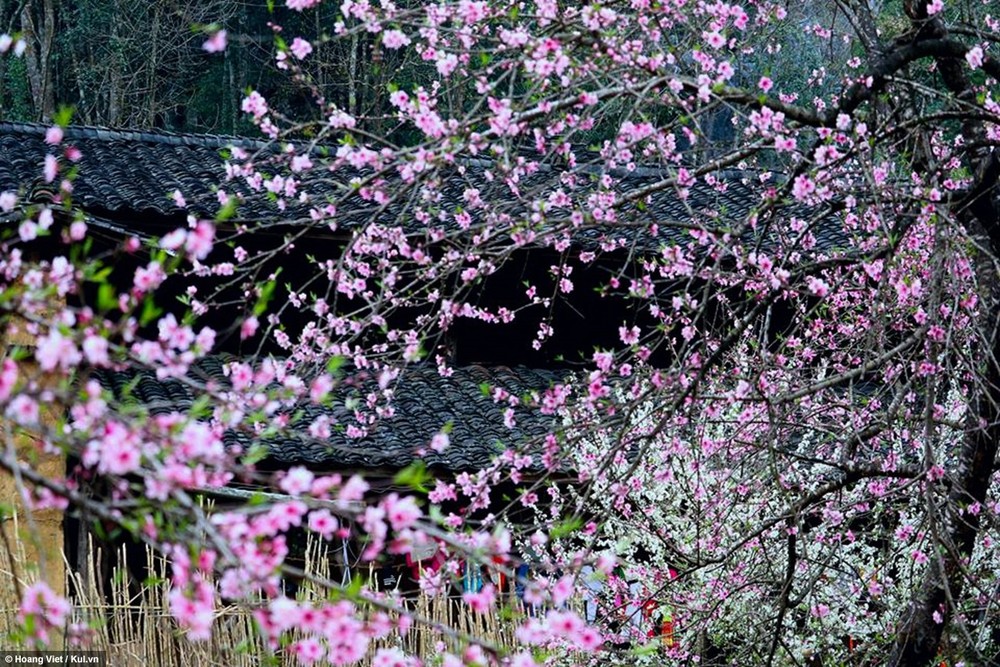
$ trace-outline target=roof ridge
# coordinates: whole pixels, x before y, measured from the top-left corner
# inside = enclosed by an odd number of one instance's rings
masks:
[[[149,144],[176,146],[194,146],[220,150],[232,147],[238,147],[250,150],[278,150],[277,142],[232,135],[114,128],[88,125],[70,125],[63,128],[65,139],[84,139],[104,141],[137,141]],[[617,178],[628,180],[639,178],[661,178],[669,174],[671,165],[637,165],[630,169],[622,167],[609,168],[605,165],[585,163],[574,168],[567,168],[566,171],[597,176],[607,174]],[[52,124],[4,121],[0,123],[0,134],[17,134],[44,136]],[[730,182],[740,182],[760,175],[762,170],[728,167],[715,172],[715,176]],[[463,156],[457,161],[467,167],[491,167],[496,161],[488,158]],[[552,165],[543,165],[542,171],[554,170]]]
[[[195,146],[216,149],[222,149],[234,146],[249,149],[263,149],[274,145],[270,142],[246,137],[217,134],[183,133],[161,130],[118,129],[100,126],[80,125],[70,125],[63,128],[65,139],[94,139],[102,141],[137,141],[145,143],[179,146]],[[6,122],[0,122],[0,133],[43,136],[52,125],[29,122]]]

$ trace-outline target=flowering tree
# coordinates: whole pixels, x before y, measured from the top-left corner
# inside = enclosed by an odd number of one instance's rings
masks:
[[[276,33],[276,61],[316,99],[316,120],[289,119],[252,90],[242,108],[277,150],[232,149],[215,220],[195,219],[145,249],[134,239],[125,248],[145,258],[126,286],[108,281],[108,259],[87,254],[88,223],[74,215],[71,178],[53,204],[37,205],[6,192],[0,205],[21,220],[3,247],[7,326],[37,333],[36,367],[15,356],[4,361],[0,397],[13,424],[41,432],[44,448],[77,453],[83,477],[106,480],[106,498],[84,494],[70,481],[45,477],[7,451],[2,460],[37,506],[67,506],[125,529],[171,556],[171,611],[193,640],[208,637],[219,598],[248,604],[271,645],[309,663],[351,664],[394,624],[430,623],[386,599],[326,580],[332,601],[307,604],[282,595],[281,577],[308,576],[285,564],[287,531],[300,525],[326,539],[350,530],[370,562],[434,545],[456,563],[423,575],[420,586],[431,594],[447,590],[461,556],[510,575],[530,552],[524,599],[542,611],[516,620],[518,644],[503,648],[443,626],[442,664],[609,662],[612,643],[648,640],[626,617],[651,602],[676,636],[656,659],[726,664],[799,664],[829,661],[922,666],[940,658],[985,665],[997,656],[996,466],[1000,405],[997,182],[996,21],[978,2],[904,2],[902,9],[848,1],[805,17],[772,2],[442,2],[414,7],[346,0],[339,21],[315,37]],[[338,422],[317,419],[294,436],[321,442],[334,427],[360,439],[393,411],[392,397],[408,366],[431,363],[443,376],[453,372],[446,338],[467,320],[501,328],[527,322],[535,333],[525,354],[560,341],[558,308],[582,298],[584,285],[609,312],[626,313],[615,337],[584,344],[560,381],[523,397],[486,387],[512,430],[525,411],[551,425],[544,438],[510,441],[487,469],[437,480],[433,490],[372,498],[366,479],[292,469],[271,480],[289,499],[206,515],[193,496],[254,476],[257,446],[294,425],[294,406],[329,405],[341,384],[368,376]],[[308,66],[315,42],[358,37],[420,57],[431,73],[424,85],[387,88],[398,128],[385,136],[325,99]],[[140,407],[119,405],[92,377],[94,369],[142,367],[187,383],[203,397],[188,412],[152,417]],[[785,88],[779,37],[803,33],[835,58],[802,89]],[[69,613],[45,587],[33,587],[23,603],[30,639],[44,642]],[[228,362],[229,384],[197,383],[186,372],[230,334],[241,339],[245,358]],[[478,297],[523,256],[558,258],[501,302],[485,304]],[[323,233],[341,240],[335,255],[309,255],[310,271],[282,286],[273,267]],[[77,150],[53,127],[43,179],[59,185]],[[22,249],[61,223],[57,256],[33,263]],[[187,312],[161,314],[158,294],[185,284]],[[202,325],[213,312],[231,313],[233,300],[246,305],[231,332]],[[474,612],[499,604],[490,585],[463,597]],[[736,149],[707,141],[720,116],[731,123]],[[40,426],[40,402],[66,404],[67,416]],[[503,512],[491,491],[505,480],[520,490]],[[608,612],[587,616],[565,606],[576,596]],[[218,31],[204,45],[212,53],[225,50],[226,34]],[[241,216],[250,201],[265,202],[272,214]],[[445,517],[435,508],[451,500],[465,509]],[[382,665],[418,660],[382,651]],[[317,1],[288,0],[290,10],[309,11]],[[446,428],[425,447],[448,448]]]

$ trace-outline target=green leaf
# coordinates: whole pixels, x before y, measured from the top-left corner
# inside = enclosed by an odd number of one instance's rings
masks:
[[[326,368],[327,372],[332,375],[337,375],[339,370],[342,368],[346,361],[345,356],[337,355],[332,357],[327,361]]]
[[[517,620],[518,616],[518,610],[510,604],[506,604],[499,608],[499,616],[501,620],[509,622]]]
[[[35,614],[31,613],[25,615],[24,622],[24,627],[26,634],[30,637],[36,635],[35,626]]]
[[[236,197],[229,197],[224,205],[220,208],[215,217],[215,220],[221,222],[230,219],[235,215],[237,208]]]
[[[75,110],[72,106],[68,106],[62,105],[56,112],[53,117],[54,124],[64,128],[71,124],[73,115]]]
[[[427,485],[433,477],[428,473],[426,464],[422,461],[416,460],[405,468],[401,470],[394,476],[393,480],[395,484],[407,487],[415,491],[422,493],[426,493],[430,490]]]
[[[211,400],[208,395],[201,395],[196,398],[189,409],[188,414],[195,419],[200,419],[209,417],[212,413]]]
[[[359,600],[362,589],[365,585],[365,578],[359,575],[354,575],[350,582],[343,592],[345,598],[352,600]]]
[[[85,270],[86,279],[91,282],[100,283],[105,283],[112,272],[112,267],[104,267],[96,270],[96,267],[88,265]]]
[[[107,283],[103,283],[98,287],[97,302],[98,310],[102,312],[110,311],[118,307],[118,301],[116,295],[116,291],[112,285]]]
[[[273,296],[276,286],[276,281],[270,280],[259,286],[260,295],[253,309],[254,315],[258,317],[262,315],[266,312],[269,303]]]
[[[437,525],[443,523],[446,518],[438,505],[431,504],[428,509],[428,516],[433,523]]]
[[[578,516],[574,516],[554,525],[549,532],[550,539],[560,539],[573,533],[582,528],[584,522],[582,518]]]
[[[253,465],[267,458],[269,451],[268,447],[261,443],[254,443],[242,458],[242,463],[245,465]],[[261,496],[261,500],[263,500],[263,496]],[[251,502],[254,500],[251,497]]]
[[[148,576],[143,581],[143,586],[151,588],[160,586],[167,583],[168,580],[160,577],[152,576]]]
[[[144,299],[142,312],[140,316],[140,325],[145,326],[157,319],[163,314],[163,310],[156,305],[152,298],[148,298]]]
[[[659,649],[659,643],[655,641],[651,641],[647,643],[635,645],[631,648],[631,651],[635,656],[640,657],[650,656],[656,654]]]

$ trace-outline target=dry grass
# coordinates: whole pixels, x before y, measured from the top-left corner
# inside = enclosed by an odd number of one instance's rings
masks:
[[[28,560],[24,544],[16,538],[21,528],[16,514],[13,518],[4,521],[0,535],[2,542],[0,546],[0,608],[0,645],[5,646],[4,642],[6,637],[16,630],[16,615],[7,611],[18,608],[21,588],[27,583],[37,577],[37,573],[28,572]]]
[[[89,649],[107,652],[109,665],[116,667],[186,667],[192,665],[211,667],[248,667],[264,664],[289,665],[297,664],[286,656],[273,656],[261,639],[246,608],[231,606],[219,607],[211,640],[203,642],[189,642],[169,615],[167,600],[167,563],[148,549],[144,570],[151,578],[144,584],[129,583],[126,551],[122,548],[114,556],[115,567],[109,590],[104,590],[93,574],[95,567],[88,568],[89,576],[68,571],[67,590],[73,590],[74,621],[89,625],[91,639]],[[494,614],[474,614],[453,599],[421,595],[410,601],[415,614],[458,631],[480,637],[498,646],[511,646],[515,624]],[[23,546],[16,542],[0,548],[0,648],[17,649],[9,636],[15,630],[19,588],[32,583],[38,576],[26,561]],[[371,655],[379,647],[398,647],[422,657],[438,655],[441,642],[450,643],[440,632],[418,624],[403,636],[397,632],[372,644]],[[317,540],[306,545],[305,570],[321,577],[331,576],[327,544]],[[325,594],[305,584],[298,593],[299,599],[322,599]],[[91,542],[91,562],[100,562],[100,549]]]

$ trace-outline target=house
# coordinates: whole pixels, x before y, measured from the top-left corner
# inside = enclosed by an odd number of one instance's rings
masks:
[[[609,291],[627,292],[632,281],[639,279],[641,262],[666,248],[693,243],[691,231],[728,230],[723,214],[742,222],[761,204],[762,175],[732,171],[681,190],[662,185],[662,171],[642,167],[623,174],[617,193],[625,198],[634,193],[630,216],[615,223],[585,225],[558,244],[501,242],[505,260],[464,295],[468,302],[483,309],[525,309],[512,323],[499,325],[462,317],[428,337],[426,361],[410,365],[398,378],[393,413],[352,435],[336,429],[321,437],[307,434],[307,425],[320,416],[341,424],[352,418],[349,402],[359,398],[376,379],[349,365],[329,408],[287,409],[292,428],[257,439],[267,447],[262,470],[278,470],[301,464],[320,470],[379,472],[391,489],[395,472],[417,460],[448,475],[479,471],[511,444],[539,440],[556,425],[553,418],[519,406],[507,417],[494,399],[496,389],[513,398],[541,391],[571,375],[596,349],[618,347],[620,326],[656,326],[649,313],[632,308],[627,300],[603,298]],[[45,126],[0,122],[0,192],[18,192],[20,206],[2,215],[9,231],[3,253],[16,246],[42,259],[63,251],[63,231],[81,219],[87,225],[93,253],[107,254],[111,282],[126,292],[151,251],[140,244],[188,225],[188,218],[214,218],[227,200],[243,200],[217,223],[220,236],[236,234],[249,257],[264,256],[256,275],[279,275],[274,300],[283,303],[308,281],[318,261],[336,260],[367,221],[399,225],[402,234],[431,239],[433,226],[449,241],[472,233],[485,221],[473,217],[469,233],[449,218],[440,223],[412,218],[405,197],[381,207],[364,200],[349,183],[361,173],[346,168],[307,176],[300,186],[312,199],[285,192],[267,198],[239,179],[227,180],[227,158],[234,152],[259,153],[262,162],[278,148],[245,138],[67,127],[58,146],[45,143]],[[189,287],[221,291],[227,306],[201,314],[199,322],[221,332],[212,355],[195,364],[184,382],[159,378],[149,370],[101,371],[94,376],[121,399],[140,402],[154,414],[190,407],[200,387],[227,385],[226,363],[288,354],[276,337],[242,338],[237,325],[255,305],[223,277],[190,275],[187,281],[169,280],[157,289],[158,306],[169,309],[190,296]],[[474,186],[482,200],[510,202],[509,214],[530,216],[505,183],[487,178],[488,161],[462,158],[448,173],[440,173],[443,210],[463,207],[463,191]],[[601,170],[588,166],[560,171],[552,168],[529,174],[518,185],[521,191],[544,191],[571,180],[581,189],[598,189]],[[15,232],[26,206],[53,206],[53,234],[26,243]],[[47,183],[42,171],[48,155],[58,156],[61,170],[78,172],[72,184],[73,212],[60,209],[58,178]],[[337,225],[310,224],[310,211],[315,201],[337,202]],[[773,227],[738,229],[748,241],[766,247],[786,232]],[[820,220],[815,232],[823,248],[839,244],[840,227]],[[442,452],[428,447],[433,435],[449,428],[451,445]],[[427,313],[430,306],[417,304],[399,310],[393,317],[415,319]],[[286,310],[281,325],[294,332],[303,328],[302,316]],[[70,306],[96,302],[100,293],[69,294]],[[246,431],[229,433],[229,442],[250,446],[256,438]],[[549,297],[525,297],[524,283],[550,289]],[[50,529],[39,537],[52,545],[62,541],[62,530]],[[573,292],[558,286],[568,266],[573,270]],[[657,350],[650,356],[653,364],[669,362],[669,350]],[[318,160],[329,154],[325,148],[305,145]],[[539,338],[540,323],[553,326],[554,335]],[[131,237],[141,242],[123,250]]]
[[[67,128],[60,146],[45,144],[45,125],[0,122],[0,192],[20,193],[19,206],[50,204],[58,195],[58,182],[45,183],[41,173],[46,155],[58,155],[63,169],[77,172],[72,187],[73,206],[88,226],[95,252],[113,253],[111,280],[123,288],[130,286],[135,270],[148,261],[148,248],[123,253],[122,244],[127,238],[152,239],[187,225],[188,216],[212,218],[220,211],[220,189],[241,200],[235,216],[218,222],[220,230],[251,228],[240,239],[250,256],[282,240],[289,230],[307,228],[311,202],[338,197],[337,228],[313,223],[300,244],[273,258],[258,273],[281,270],[279,282],[291,287],[306,280],[319,255],[335,259],[368,215],[375,215],[381,224],[398,223],[407,234],[422,235],[431,224],[406,218],[403,202],[375,212],[345,185],[357,172],[342,171],[305,178],[300,190],[310,191],[310,203],[289,197],[281,208],[237,179],[227,180],[227,159],[233,150],[275,152],[275,146],[246,138],[74,127]],[[602,295],[612,277],[624,293],[640,259],[654,257],[664,247],[691,243],[691,230],[715,220],[714,228],[725,229],[720,213],[742,222],[761,202],[759,175],[726,171],[712,186],[702,179],[681,197],[671,188],[654,188],[664,173],[640,167],[621,180],[623,194],[649,189],[651,193],[633,206],[636,218],[581,228],[568,248],[558,250],[530,243],[504,257],[505,263],[478,283],[468,302],[485,308],[530,306],[521,285],[554,286],[553,270],[575,262],[583,251],[597,256],[593,261],[573,267],[574,292],[555,296],[509,324],[488,324],[469,318],[455,318],[448,330],[429,342],[428,362],[437,355],[452,368],[468,368],[446,382],[417,367],[409,375],[424,386],[404,410],[439,410],[435,405],[421,406],[418,401],[464,392],[465,384],[499,383],[511,392],[544,388],[556,375],[581,367],[596,347],[610,349],[619,344],[619,326],[652,322],[647,315]],[[221,331],[213,353],[239,357],[288,354],[271,338],[257,337],[248,342],[235,335],[234,325],[249,308],[240,294],[228,308],[205,312],[198,321]],[[507,186],[484,177],[486,160],[472,160],[441,176],[446,206],[462,206],[461,188],[476,185],[483,200],[510,201]],[[519,185],[523,191],[558,186],[570,172],[586,189],[599,173],[591,166],[565,172],[543,171],[525,178]],[[64,248],[58,232],[25,245],[11,238],[5,247],[20,246],[42,257]],[[158,288],[158,302],[168,310],[190,285],[170,280]],[[343,462],[331,457],[331,464],[382,465],[392,457],[375,452],[370,458],[356,453]],[[818,245],[828,248],[843,240],[837,224],[817,227]],[[461,465],[431,456],[431,463],[451,468],[480,466],[484,459],[480,453],[466,457]],[[549,318],[556,332],[542,344],[535,344],[538,321]],[[748,240],[768,244],[780,233],[770,227],[766,236],[749,229]],[[293,463],[297,455],[286,447],[275,450],[279,461]],[[73,217],[54,206],[55,225],[69,225]],[[317,464],[323,457],[307,447],[301,460]],[[224,281],[189,276],[188,281],[214,287]],[[12,226],[22,212],[14,209],[2,217]],[[278,284],[274,301],[286,299],[286,287]],[[207,363],[204,373],[218,375],[220,367]],[[414,318],[421,309],[411,307],[401,317]],[[72,163],[64,155],[71,148],[80,152]],[[292,330],[298,315],[285,311]],[[383,450],[389,441],[372,442],[374,450]],[[476,405],[471,393],[458,403]],[[457,230],[451,221],[442,224],[450,234]],[[94,303],[93,293],[74,297]],[[520,205],[512,201],[509,211],[518,211]]]

